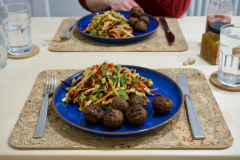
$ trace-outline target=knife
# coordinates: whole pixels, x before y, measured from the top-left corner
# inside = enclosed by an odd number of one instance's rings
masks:
[[[192,132],[194,140],[195,139],[204,139],[205,137],[202,127],[197,114],[192,102],[191,99],[190,93],[188,87],[187,81],[184,73],[183,73],[179,76],[178,80],[178,84],[182,90],[184,97],[185,104],[187,112],[188,118]]]
[[[169,29],[168,25],[165,19],[166,18],[159,18],[160,21],[164,30],[165,30],[166,35],[169,45],[172,45],[173,44],[175,40],[175,36],[173,34]]]

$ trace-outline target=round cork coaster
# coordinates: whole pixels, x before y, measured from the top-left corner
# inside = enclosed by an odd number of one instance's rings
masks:
[[[32,57],[36,55],[40,52],[40,50],[38,46],[33,44],[32,47],[32,51],[26,54],[22,55],[13,55],[8,53],[8,58],[11,59],[24,59]]]
[[[213,72],[210,77],[210,81],[214,86],[223,90],[234,92],[240,92],[240,86],[238,87],[233,87],[222,84],[218,79],[218,71],[214,72]]]

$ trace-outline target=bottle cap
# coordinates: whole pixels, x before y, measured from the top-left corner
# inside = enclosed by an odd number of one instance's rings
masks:
[[[216,23],[211,23],[208,27],[209,31],[220,34],[220,31],[221,27],[227,24],[228,24],[230,23],[222,22],[214,22]]]

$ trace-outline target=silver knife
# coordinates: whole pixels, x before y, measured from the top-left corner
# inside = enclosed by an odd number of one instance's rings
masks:
[[[66,31],[61,38],[64,39],[70,39],[71,37],[70,36],[70,32],[69,32],[71,28],[75,25],[76,21],[77,20],[72,20],[70,24],[66,30]]]
[[[186,78],[184,73],[183,73],[179,76],[178,80],[178,84],[182,90],[184,96],[186,109],[187,111],[188,118],[191,128],[194,140],[195,139],[204,139],[205,137],[202,127],[197,114],[192,102]]]

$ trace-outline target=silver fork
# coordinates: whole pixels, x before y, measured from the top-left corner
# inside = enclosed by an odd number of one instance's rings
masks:
[[[45,127],[46,123],[48,107],[48,103],[49,95],[52,95],[54,91],[56,88],[56,73],[53,77],[53,73],[52,75],[47,75],[47,78],[44,90],[44,93],[45,95],[43,99],[40,111],[40,113],[37,125],[35,131],[34,136],[32,137],[37,138],[42,137]]]
[[[71,28],[75,25],[76,21],[77,20],[72,20],[72,21],[66,30],[66,31],[61,38],[64,39],[70,39],[71,38],[70,33],[71,32],[69,32]]]

